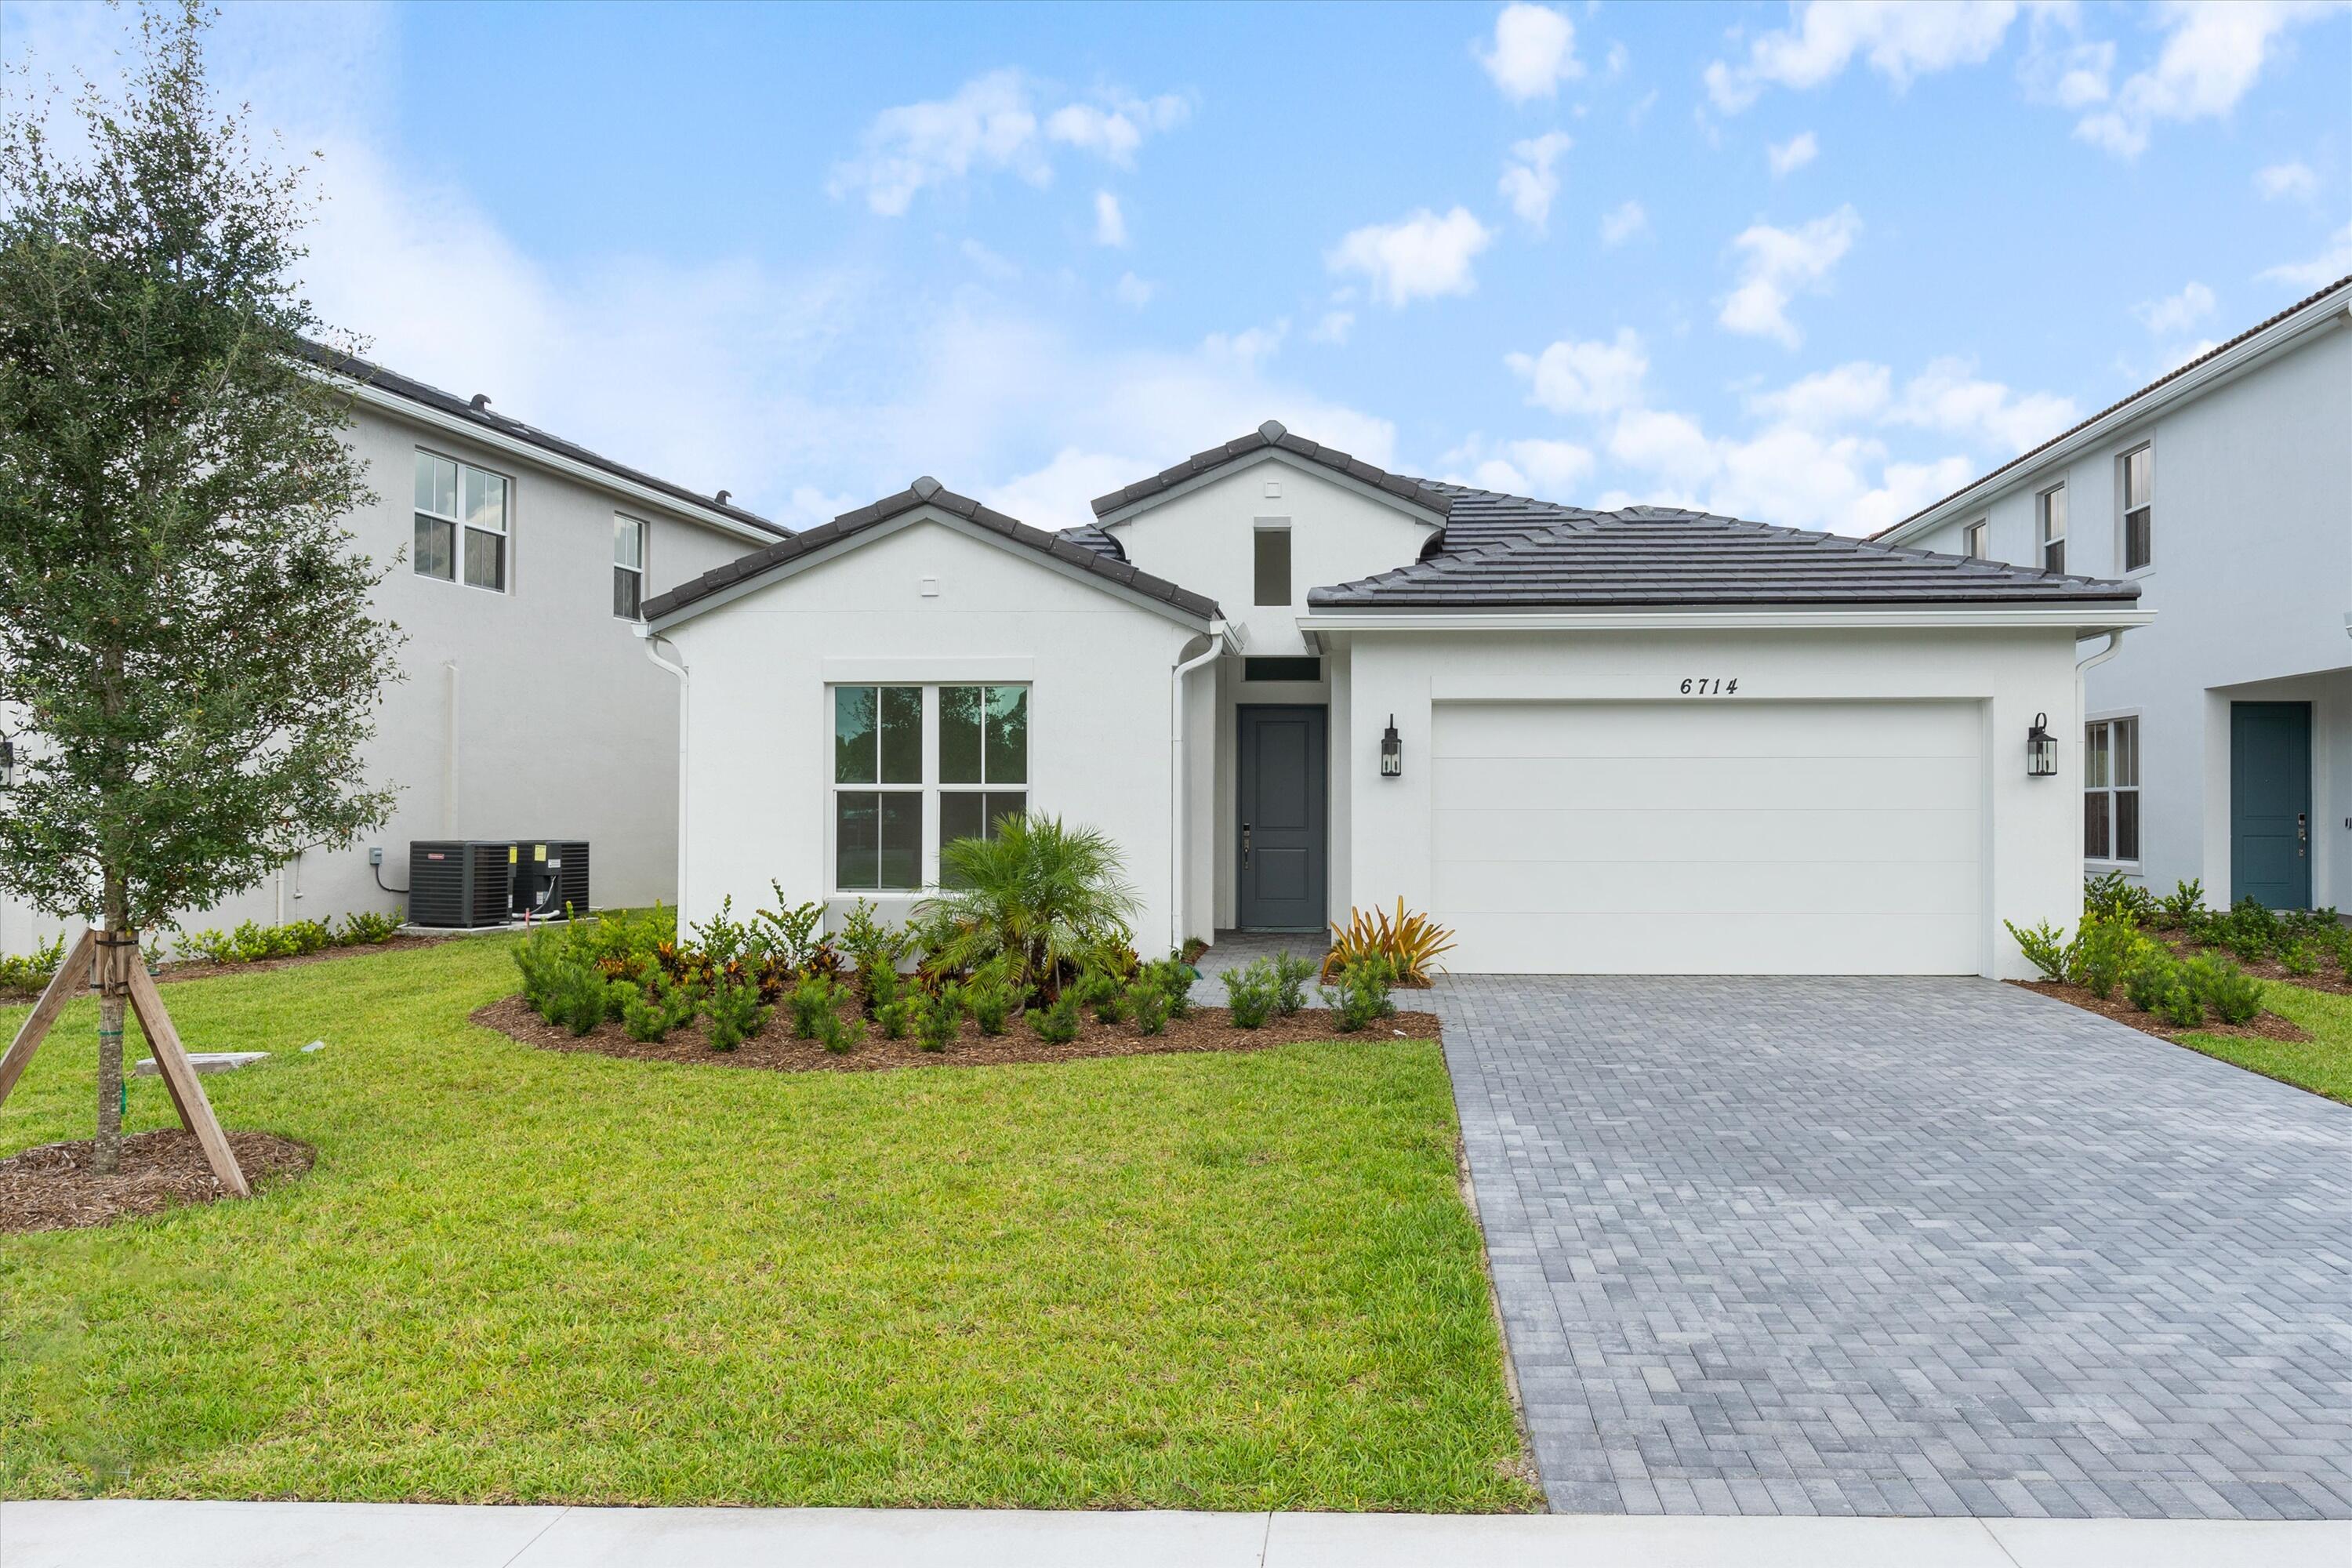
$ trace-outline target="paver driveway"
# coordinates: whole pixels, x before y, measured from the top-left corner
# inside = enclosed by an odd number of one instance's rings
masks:
[[[1977,980],[1469,977],[1444,982],[1435,995],[1513,1356],[1552,1506],[1574,1511],[2352,1517],[2352,1110],[2014,987]]]

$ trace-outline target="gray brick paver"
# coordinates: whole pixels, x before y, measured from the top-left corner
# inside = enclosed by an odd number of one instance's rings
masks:
[[[1554,1506],[1591,1510],[2352,1519],[2352,1110],[2016,989],[1973,980],[1461,977],[1434,992],[1507,1331]]]

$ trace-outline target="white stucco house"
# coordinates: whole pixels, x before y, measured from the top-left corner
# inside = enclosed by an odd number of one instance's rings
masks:
[[[2352,906],[2352,277],[2325,288],[1880,534],[1882,542],[2116,577],[2137,585],[2156,622],[2088,655],[2081,756],[2083,853],[2092,873],[2116,869],[2160,891],[2194,878],[2216,907],[2250,896],[2272,907]]]
[[[678,898],[688,919],[771,898],[873,899],[899,912],[936,880],[940,843],[1020,808],[1102,828],[1121,845],[1142,904],[1137,944],[1147,952],[1229,929],[1316,929],[1356,905],[1423,909],[1457,931],[1456,972],[2024,973],[2000,920],[2071,921],[2080,903],[2080,783],[2071,748],[2057,748],[2056,776],[2029,776],[2029,731],[2077,724],[2077,643],[2148,620],[2134,585],[1655,508],[1600,512],[1395,476],[1268,425],[1097,501],[1095,526],[1048,533],[920,479],[906,490],[703,574],[646,605],[647,651],[682,681]]]
[[[386,688],[369,758],[371,780],[398,789],[391,821],[351,848],[305,850],[255,887],[209,910],[179,911],[187,930],[316,919],[404,906],[412,840],[516,837],[584,839],[592,846],[591,899],[606,907],[675,899],[678,810],[672,751],[677,732],[677,683],[646,664],[635,631],[644,599],[782,535],[784,530],[719,496],[703,496],[496,409],[488,396],[454,395],[390,369],[318,348],[318,363],[354,398],[345,442],[363,463],[373,502],[343,520],[360,550],[388,569],[369,609],[402,627],[401,679]],[[0,899],[0,952],[21,952],[60,930],[60,921]]]

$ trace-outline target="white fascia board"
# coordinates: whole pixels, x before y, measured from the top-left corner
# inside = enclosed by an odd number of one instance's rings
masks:
[[[991,530],[939,508],[926,504],[797,556],[771,565],[646,624],[655,631],[663,631],[901,531],[921,521],[935,523],[1001,550],[1021,560],[1165,617],[1197,633],[1209,633],[1223,624],[1202,617],[1073,563],[1026,548]]]
[[[1878,606],[1811,609],[1644,609],[1546,612],[1341,611],[1299,616],[1296,624],[1306,637],[1352,632],[1528,632],[1531,631],[2070,628],[2084,637],[2151,624],[2155,611],[2042,604],[2011,606]]]
[[[1433,506],[1420,506],[1394,493],[1366,483],[1339,470],[1313,462],[1271,446],[1230,460],[1150,495],[1137,499],[1095,519],[1095,526],[1107,530],[1126,523],[1140,513],[1255,465],[1276,460],[1295,472],[1338,485],[1400,511],[1433,528],[1444,527],[1447,516]]]
[[[331,378],[353,388],[360,402],[411,423],[425,425],[630,499],[645,505],[738,538],[772,544],[784,535],[762,530],[717,511],[697,506],[656,489],[368,384],[336,375]]]
[[[2352,306],[2339,297],[2322,300],[2167,384],[2130,399],[2036,454],[2031,463],[2001,468],[1929,510],[1874,538],[1882,544],[1901,544],[1960,516],[1982,510],[1997,497],[2040,481],[2050,468],[2071,461],[2085,448],[2101,445],[2176,405],[2200,395],[2254,368],[2258,363],[2313,332],[2352,321]]]

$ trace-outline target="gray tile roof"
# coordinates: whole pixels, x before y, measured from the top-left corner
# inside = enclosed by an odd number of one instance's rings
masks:
[[[1454,503],[1448,523],[1416,563],[1354,582],[1310,590],[1309,610],[1354,608],[1531,609],[1665,606],[1840,606],[1908,604],[2131,603],[2138,597],[2137,584],[2053,574],[2034,568],[1884,545],[1852,537],[1776,527],[1694,511],[1643,506],[1602,513],[1445,485]]]
[[[1116,538],[1097,526],[1085,524],[1058,531],[1060,536],[1115,560],[1124,561],[1128,559],[1124,548]]]
[[[1202,621],[1220,618],[1218,603],[1064,535],[1036,529],[947,489],[926,475],[904,490],[730,561],[646,602],[643,612],[647,622],[658,621],[726,588],[917,509],[933,507],[972,522],[1040,555],[1070,564]]]
[[[1092,509],[1098,518],[1272,447],[1384,491],[1403,503],[1445,515],[1448,499],[1417,480],[1391,474],[1350,456],[1289,433],[1278,421],[1268,420],[1253,433],[1200,453],[1157,474],[1093,500]]]
[[[647,488],[699,509],[716,512],[772,535],[784,535],[788,531],[772,521],[713,496],[703,495],[639,470],[482,405],[319,342],[304,342],[301,349],[312,362],[336,374]]]

